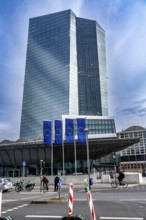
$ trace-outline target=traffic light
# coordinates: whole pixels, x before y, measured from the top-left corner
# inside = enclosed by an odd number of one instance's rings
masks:
[[[40,159],[40,164],[41,168],[44,168],[45,166],[45,161],[41,160]]]
[[[115,155],[113,156],[114,164],[118,166],[119,164],[118,157],[117,159]]]

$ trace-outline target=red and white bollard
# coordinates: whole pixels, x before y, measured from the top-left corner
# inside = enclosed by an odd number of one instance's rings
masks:
[[[74,186],[71,182],[69,185],[69,192],[68,196],[69,194],[68,199],[68,215],[71,215],[73,212],[73,194]]]
[[[91,216],[91,220],[96,220],[96,217],[93,203],[91,191],[88,191],[87,194],[87,196],[89,204],[90,212]]]

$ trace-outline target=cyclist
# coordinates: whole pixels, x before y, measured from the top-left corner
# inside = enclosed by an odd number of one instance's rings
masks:
[[[41,182],[43,182],[43,188],[44,186],[47,190],[48,192],[48,187],[49,181],[45,173],[44,175]]]
[[[119,171],[119,176],[117,178],[119,181],[120,185],[123,185],[121,183],[125,176],[126,175],[122,172],[124,171]]]

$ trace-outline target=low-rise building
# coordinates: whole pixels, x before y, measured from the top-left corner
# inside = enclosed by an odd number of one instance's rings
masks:
[[[132,126],[128,128],[117,134],[119,139],[135,138],[139,138],[140,140],[140,141],[128,147],[121,151],[120,150],[120,155],[121,159],[120,166],[126,171],[138,171],[144,173],[145,173],[146,167],[146,128],[144,128],[140,126]]]

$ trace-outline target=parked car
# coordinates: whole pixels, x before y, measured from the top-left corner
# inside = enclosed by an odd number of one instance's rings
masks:
[[[11,180],[8,178],[0,178],[0,189],[3,191],[8,191],[8,190],[13,188],[13,184]]]

